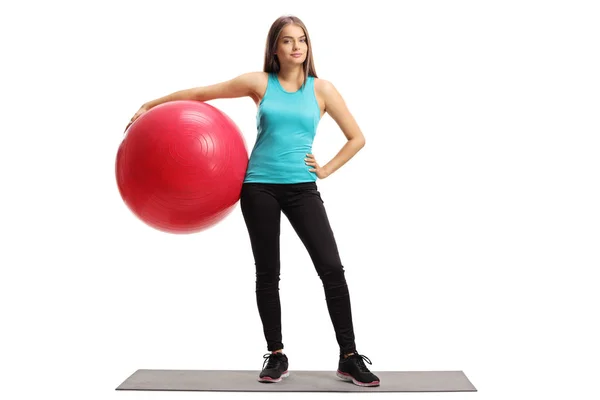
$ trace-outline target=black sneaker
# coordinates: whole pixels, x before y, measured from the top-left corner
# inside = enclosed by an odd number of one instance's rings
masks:
[[[288,366],[288,359],[286,355],[282,353],[268,353],[262,357],[266,359],[263,364],[263,368],[259,376],[259,382],[264,382],[273,383],[280,382],[284,378],[289,377]]]
[[[338,368],[336,375],[343,380],[350,381],[359,386],[379,386],[380,382],[378,377],[369,371],[363,361],[363,359],[372,364],[370,360],[366,356],[356,353],[346,358],[341,355]]]

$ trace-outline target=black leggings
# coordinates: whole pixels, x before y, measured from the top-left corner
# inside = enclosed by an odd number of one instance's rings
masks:
[[[245,183],[242,188],[240,205],[250,238],[256,269],[256,298],[268,351],[283,349],[281,323],[281,310],[279,292],[280,268],[280,223],[281,213],[285,214],[308,251],[315,268],[323,284],[328,310],[340,349],[340,355],[356,351],[348,287],[336,243],[316,182],[293,184],[279,184]]]

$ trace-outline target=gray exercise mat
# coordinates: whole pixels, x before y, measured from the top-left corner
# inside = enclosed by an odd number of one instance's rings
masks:
[[[277,383],[262,383],[257,381],[260,371],[244,370],[173,370],[139,369],[123,382],[116,390],[171,391],[208,391],[231,392],[473,392],[477,391],[462,371],[373,371],[381,380],[380,386],[374,387],[361,387],[350,382],[344,381],[337,377],[334,371],[290,371],[290,376]]]

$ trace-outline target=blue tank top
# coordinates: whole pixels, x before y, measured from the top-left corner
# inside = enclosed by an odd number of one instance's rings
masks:
[[[314,91],[314,77],[310,76],[306,79],[306,84],[296,92],[288,92],[282,87],[276,74],[269,73],[267,88],[263,98],[259,105],[257,113],[257,138],[249,159],[246,175],[244,182],[249,183],[272,183],[285,184],[309,182],[314,182],[317,178],[315,172],[308,172],[312,167],[305,164],[306,154],[312,153],[312,147],[321,112]]]

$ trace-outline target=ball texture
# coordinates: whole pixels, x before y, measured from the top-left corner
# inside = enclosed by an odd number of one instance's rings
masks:
[[[238,127],[225,113],[206,103],[195,101],[171,101],[152,108],[137,119],[129,128],[117,151],[116,164],[116,180],[121,197],[132,212],[141,220],[153,228],[170,233],[195,233],[215,225],[231,212],[239,199],[248,163],[248,153],[246,143]]]

